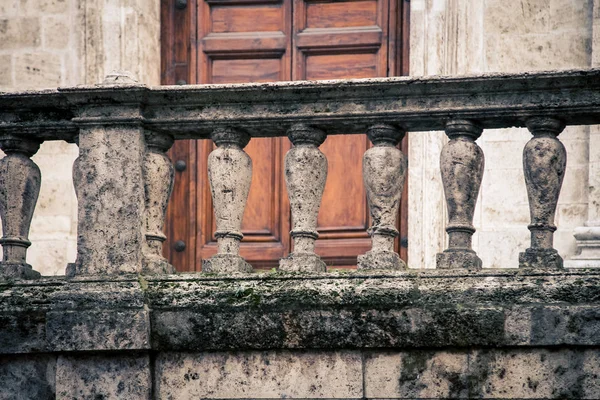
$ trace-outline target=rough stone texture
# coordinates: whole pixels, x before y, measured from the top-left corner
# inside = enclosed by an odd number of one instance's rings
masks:
[[[325,352],[308,352],[270,351],[265,352],[207,353],[161,353],[157,360],[156,372],[157,386],[157,396],[162,399],[207,398],[221,399],[248,398],[362,398],[362,362],[360,353],[355,351]]]
[[[519,267],[524,268],[563,268],[563,261],[553,246],[553,234],[556,229],[554,219],[561,187],[565,172],[567,155],[564,145],[557,138],[566,125],[560,120],[548,118],[532,118],[527,121],[528,128],[534,136],[527,144],[523,151],[523,165],[530,208],[531,223],[528,227],[531,232],[531,247],[519,255]]]
[[[203,271],[217,273],[246,272],[252,271],[252,267],[239,256],[240,242],[243,237],[241,230],[242,221],[252,179],[252,159],[242,150],[250,142],[250,136],[242,131],[224,128],[215,130],[212,135],[212,139],[218,147],[210,153],[208,160],[208,173],[216,221],[216,230],[215,235],[218,245],[218,254],[208,260],[203,261]]]
[[[421,399],[444,398],[535,399],[566,398],[571,399],[597,399],[600,395],[598,355],[594,350],[576,349],[524,349],[513,350],[492,349],[488,350],[456,351],[415,351],[396,353],[374,353],[366,355],[365,372],[365,398],[400,398]]]
[[[145,354],[133,355],[123,353],[119,356],[109,355],[80,355],[76,356],[64,355],[59,356],[56,365],[56,400],[75,399],[89,400],[104,399],[118,399],[147,400],[151,399],[152,386],[149,356]]]
[[[407,157],[396,147],[403,137],[405,133],[389,125],[374,125],[366,132],[374,146],[366,151],[363,157],[363,176],[371,217],[373,222],[369,232],[372,238],[372,249],[364,255],[358,256],[358,269],[406,269],[406,264],[394,250],[394,239],[399,233],[396,227],[401,196],[403,189],[407,168]]]
[[[293,252],[287,257],[280,260],[279,269],[283,271],[313,271],[317,272],[326,270],[325,263],[314,252],[315,241],[318,237],[317,226],[318,214],[326,182],[328,165],[326,157],[318,148],[326,139],[326,134],[318,129],[304,125],[295,125],[289,130],[288,135],[294,146],[285,156],[285,177],[292,217],[292,229],[290,233],[293,239]]]
[[[31,243],[28,238],[30,226],[40,189],[41,175],[38,166],[30,159],[39,148],[39,142],[24,139],[17,136],[8,134],[0,137],[0,147],[7,155],[0,160],[0,216],[2,220],[2,226],[3,236],[0,240],[3,250],[3,260],[0,264],[0,274],[6,277],[29,279],[40,278],[40,273],[31,269],[31,265],[26,263],[26,252]]]
[[[36,355],[16,355],[0,356],[0,382],[2,385],[0,392],[0,400],[29,399],[38,399],[43,400],[55,398],[56,355],[50,355],[38,354]]]
[[[173,145],[173,138],[168,135],[154,134],[147,131],[145,135],[146,149],[143,168],[145,200],[145,242],[143,250],[143,272],[148,273],[175,273],[174,267],[168,263],[162,254],[162,246],[167,237],[163,232],[168,202],[173,187],[174,171],[173,164],[165,153]]]
[[[482,179],[484,167],[484,156],[482,150],[474,141],[482,134],[482,129],[470,120],[451,120],[446,125],[446,133],[450,140],[443,148],[440,159],[440,166],[449,216],[449,222],[446,230],[449,236],[449,242],[448,249],[436,256],[436,268],[443,269],[454,269],[459,268],[472,269],[481,269],[482,265],[481,260],[472,249],[472,235],[475,231],[473,224],[473,218],[476,202]]]
[[[0,91],[8,91],[45,88],[86,83],[93,84],[100,82],[107,72],[117,69],[127,69],[133,71],[146,84],[160,84],[160,50],[159,35],[160,23],[159,2],[131,0],[126,1],[66,0],[0,0]],[[32,244],[28,252],[28,263],[45,275],[64,275],[67,262],[73,262],[76,256],[75,245],[77,233],[77,206],[71,172],[73,162],[77,156],[77,145],[56,141],[43,143],[40,150],[33,158],[42,172],[43,178],[38,205],[33,218],[30,237]]]

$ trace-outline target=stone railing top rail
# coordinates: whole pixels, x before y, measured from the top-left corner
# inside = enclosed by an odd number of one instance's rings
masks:
[[[496,74],[444,77],[405,77],[326,81],[303,81],[251,84],[164,86],[151,87],[127,81],[123,84],[106,83],[99,85],[36,91],[0,93],[0,130],[31,135],[41,140],[73,140],[80,124],[141,124],[152,130],[167,132],[177,139],[207,138],[216,126],[227,126],[244,129],[253,137],[286,136],[288,127],[298,123],[313,124],[332,134],[364,132],[368,126],[377,123],[395,124],[408,131],[442,130],[448,119],[468,119],[476,121],[484,128],[500,128],[525,125],[526,118],[537,116],[551,116],[560,118],[568,125],[600,124],[600,69],[586,69],[512,74]]]

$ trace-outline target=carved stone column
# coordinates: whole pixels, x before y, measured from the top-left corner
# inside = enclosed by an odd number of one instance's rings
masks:
[[[166,238],[163,229],[168,202],[173,186],[174,168],[172,163],[165,153],[170,149],[174,141],[170,135],[146,131],[145,137],[146,143],[146,151],[143,168],[145,193],[145,243],[143,249],[143,273],[175,273],[175,268],[162,256],[162,246]]]
[[[60,89],[76,107],[77,116],[73,119],[80,127],[77,139],[80,154],[73,164],[73,179],[78,202],[78,233],[76,262],[67,266],[67,276],[82,275],[106,275],[138,273],[142,270],[142,249],[144,245],[145,200],[143,170],[146,150],[141,103],[146,88],[126,73],[114,72],[96,90],[94,102],[90,102],[90,89],[83,91],[77,88]],[[127,89],[119,87],[127,84]]]
[[[2,221],[3,236],[0,240],[3,252],[3,260],[0,266],[0,276],[27,279],[35,279],[40,277],[40,273],[32,269],[31,265],[26,263],[26,252],[31,243],[28,239],[29,231],[41,184],[41,176],[39,168],[30,158],[39,150],[40,142],[24,139],[8,134],[0,136],[0,147],[7,155],[0,160],[0,217]]]
[[[291,126],[287,136],[295,146],[287,152],[285,159],[285,176],[287,189],[290,202],[292,218],[292,229],[290,233],[293,239],[293,252],[287,257],[280,260],[279,269],[283,271],[326,271],[326,265],[314,251],[315,242],[318,237],[317,226],[318,214],[326,182],[328,165],[326,157],[318,148],[326,139],[326,134],[319,129],[301,124]]]
[[[225,273],[232,272],[252,272],[252,267],[239,255],[240,245],[243,235],[241,231],[242,221],[252,179],[252,159],[242,150],[250,142],[250,135],[240,130],[228,128],[219,128],[213,132],[211,137],[218,148],[211,152],[208,159],[208,172],[216,220],[217,229],[215,233],[218,244],[218,254],[203,262],[203,272]]]
[[[557,119],[545,117],[530,118],[526,123],[529,130],[534,136],[525,146],[523,154],[523,164],[530,209],[531,223],[528,227],[531,233],[531,247],[524,252],[519,254],[519,268],[542,268],[559,269],[563,267],[563,260],[553,246],[553,234],[556,229],[554,219],[561,187],[566,167],[566,151],[564,146],[557,138],[565,126],[563,122]]]
[[[484,155],[482,149],[474,142],[482,134],[482,128],[468,120],[450,120],[446,125],[445,131],[450,140],[443,148],[441,153],[440,164],[442,178],[449,217],[449,223],[446,229],[449,236],[449,247],[442,253],[438,253],[436,259],[436,268],[441,269],[463,269],[476,270],[482,268],[482,261],[472,249],[472,236],[475,231],[473,224],[473,219],[476,202],[482,180],[484,167]]]
[[[406,264],[394,250],[394,240],[399,233],[396,227],[401,197],[407,169],[407,157],[396,147],[404,136],[404,132],[394,127],[383,124],[371,126],[366,133],[374,146],[366,151],[363,157],[363,176],[370,212],[373,222],[369,232],[372,238],[372,249],[365,254],[358,257],[358,269],[406,269]]]

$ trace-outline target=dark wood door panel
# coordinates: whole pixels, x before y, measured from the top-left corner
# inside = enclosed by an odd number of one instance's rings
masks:
[[[187,10],[174,8],[175,0],[162,0],[163,83],[236,83],[287,80],[365,78],[407,73],[408,15],[408,0],[188,0]],[[370,220],[362,178],[362,156],[370,145],[365,135],[336,135],[328,138],[321,148],[328,158],[329,174],[318,219],[319,239],[316,244],[316,251],[329,266],[353,267],[357,256],[369,250],[371,245],[367,232]],[[245,150],[253,160],[253,178],[242,227],[244,235],[240,254],[256,267],[274,268],[291,250],[289,203],[283,175],[283,159],[291,144],[287,138],[252,140]],[[178,270],[200,270],[201,260],[216,254],[215,225],[207,174],[207,157],[214,147],[210,141],[178,141],[170,154],[174,162],[178,160],[187,163],[187,169],[177,172],[172,200],[169,206],[167,232],[169,244],[164,251]],[[406,185],[402,204],[400,230],[406,235]],[[186,244],[184,251],[174,251],[174,245],[179,239]],[[406,257],[406,250],[397,246],[402,256]]]

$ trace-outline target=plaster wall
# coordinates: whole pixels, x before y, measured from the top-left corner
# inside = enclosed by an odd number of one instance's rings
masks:
[[[498,0],[412,0],[411,5],[411,24],[410,75],[449,75],[492,72],[513,72],[592,67],[598,56],[598,0],[517,0],[509,2]],[[485,130],[478,142],[485,154],[485,169],[474,220],[476,229],[473,244],[485,267],[518,267],[518,253],[529,247],[529,211],[522,164],[522,150],[531,135],[526,129]],[[445,226],[447,219],[439,166],[440,151],[447,140],[443,132],[409,133],[409,267],[435,267],[435,254],[445,248],[447,240]],[[588,217],[588,198],[590,194],[588,174],[590,130],[595,133],[596,127],[569,127],[559,136],[567,149],[567,168],[556,217],[555,247],[565,259],[577,252],[572,229],[583,224]]]
[[[160,83],[160,48],[159,44],[160,14],[159,1],[131,0],[0,0],[0,91],[35,89],[100,83],[105,75],[114,70],[129,70],[142,82],[155,85]],[[39,151],[33,158],[40,168],[42,175],[42,185],[30,232],[31,247],[28,252],[28,262],[43,275],[64,275],[66,263],[75,261],[76,253],[77,218],[77,203],[72,180],[72,165],[79,152],[76,145],[57,141],[43,143]]]

